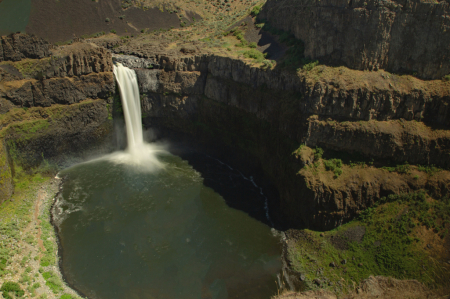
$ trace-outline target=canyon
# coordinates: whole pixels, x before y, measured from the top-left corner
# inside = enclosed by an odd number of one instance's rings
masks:
[[[257,171],[257,181],[272,186],[274,195],[268,204],[276,228],[284,231],[303,229],[330,231],[351,221],[389,196],[422,192],[437,201],[450,197],[450,84],[446,76],[450,73],[448,21],[450,17],[448,1],[312,1],[272,0],[266,2],[252,24],[239,27],[254,26],[263,22],[304,42],[304,56],[309,62],[317,59],[320,63],[311,69],[292,70],[278,66],[266,68],[239,54],[210,50],[202,40],[170,43],[166,37],[120,39],[112,35],[96,38],[77,40],[69,45],[55,46],[38,37],[20,33],[2,37],[0,44],[0,122],[1,134],[0,177],[0,202],[8,200],[14,192],[16,169],[33,170],[49,160],[62,163],[66,156],[114,144],[114,123],[122,117],[119,97],[112,71],[114,61],[135,70],[139,85],[144,126],[163,134],[180,134],[208,147],[226,162]],[[447,233],[442,242],[446,244],[450,238]],[[220,33],[219,41],[228,35]],[[449,256],[444,250],[440,257]]]

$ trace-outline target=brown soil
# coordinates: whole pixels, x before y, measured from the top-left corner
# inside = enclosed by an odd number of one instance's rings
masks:
[[[354,226],[356,227],[352,227],[341,233],[335,234],[337,235],[332,235],[330,238],[331,243],[338,249],[343,250],[347,250],[348,248],[348,243],[351,242],[356,242],[360,243],[362,240],[365,234],[366,230],[364,226]]]
[[[42,202],[45,198],[47,195],[47,193],[43,193],[41,190],[38,194],[38,197],[35,204],[34,219],[35,222],[38,227],[38,231],[37,235],[38,245],[41,251],[42,252],[46,251],[45,246],[44,248],[43,242],[41,238],[41,231],[40,222],[41,222],[38,217],[39,217],[40,207]],[[41,254],[41,253],[39,253],[39,260],[40,262]]]
[[[388,277],[378,276],[374,277],[372,276],[365,280],[364,280],[354,292],[342,298],[355,299],[370,299],[374,298],[383,299],[402,299],[406,298],[413,299],[447,299],[449,295],[440,294],[432,291],[416,280],[399,280]],[[290,291],[286,291],[279,295],[272,297],[274,299],[320,299],[334,299],[338,297],[329,291],[321,290],[317,290],[298,293]]]
[[[163,28],[168,29],[172,26],[176,28],[180,26],[180,22],[176,14],[171,14],[167,12],[162,12],[157,8],[152,8],[145,11],[139,8],[133,7],[126,10],[122,9],[120,0],[105,0],[96,2],[92,1],[78,0],[64,1],[44,0],[32,1],[32,10],[26,32],[46,39],[51,42],[67,41],[77,37],[94,34],[102,31],[107,33],[114,29],[119,35],[136,35],[140,33],[139,30],[146,28],[151,30]],[[106,18],[110,18],[110,22],[105,22]],[[122,20],[118,16],[125,16]]]
[[[290,291],[284,291],[282,294],[272,297],[274,299],[337,299],[336,295],[328,291],[322,290],[319,290],[315,291],[309,291],[298,293]]]

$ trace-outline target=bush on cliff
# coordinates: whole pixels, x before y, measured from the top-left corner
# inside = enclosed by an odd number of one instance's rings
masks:
[[[324,165],[326,170],[334,172],[335,176],[338,177],[343,173],[341,172],[343,172],[341,168],[343,164],[341,159],[332,159],[330,160],[324,160]]]
[[[263,62],[265,55],[259,51],[255,49],[251,49],[244,52],[243,53],[244,57],[249,58],[255,59],[258,62]]]

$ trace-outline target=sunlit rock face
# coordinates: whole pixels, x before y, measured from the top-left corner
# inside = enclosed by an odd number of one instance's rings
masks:
[[[449,20],[450,4],[445,1],[436,2],[410,1],[363,1],[357,0],[343,1],[329,0],[323,1],[271,0],[266,3],[258,17],[262,20],[267,20],[272,26],[292,33],[305,44],[305,56],[329,64],[345,65],[351,68],[361,70],[373,70],[384,69],[394,72],[404,72],[415,73],[422,78],[433,79],[439,79],[450,73],[450,63],[448,56],[450,41]]]

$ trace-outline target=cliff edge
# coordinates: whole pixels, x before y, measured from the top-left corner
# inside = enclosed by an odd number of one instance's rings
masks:
[[[446,1],[398,0],[294,0],[269,0],[258,15],[258,19],[270,22],[271,26],[290,32],[305,43],[305,56],[311,59],[317,59],[322,63],[334,65],[344,65],[350,68],[360,70],[374,70],[383,69],[393,72],[414,74],[425,79],[434,79],[441,78],[450,73],[450,4]]]

